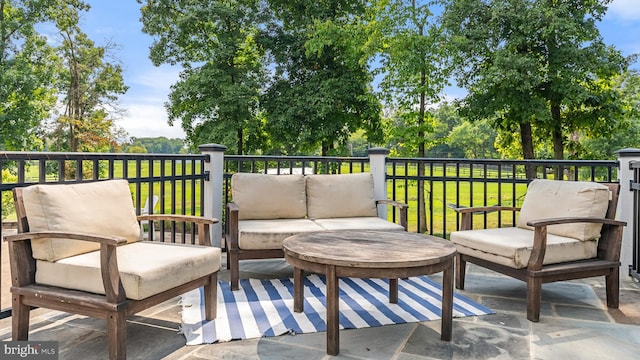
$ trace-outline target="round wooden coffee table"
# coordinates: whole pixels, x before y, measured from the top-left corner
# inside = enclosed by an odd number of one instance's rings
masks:
[[[373,278],[389,278],[389,303],[398,303],[398,279],[435,273],[443,271],[441,340],[450,341],[452,333],[453,291],[453,261],[456,249],[452,243],[443,239],[428,235],[397,231],[324,231],[294,235],[284,240],[283,247],[285,258],[294,268],[294,312],[303,312],[303,270],[326,275],[327,339],[327,354],[336,356],[339,352],[339,304],[338,277]]]

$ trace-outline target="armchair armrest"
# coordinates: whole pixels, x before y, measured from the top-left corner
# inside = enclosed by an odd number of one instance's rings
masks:
[[[46,238],[51,238],[68,239],[100,243],[100,265],[103,284],[108,302],[113,303],[118,303],[126,299],[126,295],[119,275],[116,246],[127,244],[126,238],[115,236],[105,236],[93,234],[55,231],[38,231],[5,236],[4,238],[9,244],[9,249],[11,252],[22,251],[14,249],[14,244],[18,242]],[[21,272],[20,264],[12,263],[12,274],[17,274]],[[25,280],[23,276],[20,280],[14,280],[21,282]],[[14,284],[14,286],[20,286],[26,284]]]
[[[237,250],[239,249],[238,238],[238,230],[239,212],[240,210],[238,205],[232,202],[227,203],[226,222],[226,234],[225,238],[227,250],[233,249]]]
[[[488,213],[498,211],[518,211],[521,209],[518,207],[505,206],[497,205],[489,206],[467,207],[450,207],[455,211],[462,214],[471,213]]]
[[[534,227],[534,240],[532,252],[529,259],[527,268],[534,270],[540,270],[543,264],[547,243],[547,226],[554,225],[572,223],[599,223],[615,228],[617,242],[621,241],[622,232],[622,228],[626,226],[626,222],[606,218],[586,217],[564,217],[558,218],[539,219],[528,221],[526,225]],[[619,249],[618,245],[612,245],[612,248],[607,250],[609,259],[618,261],[619,255],[619,250],[616,254],[612,249]],[[610,236],[603,233],[602,236]]]
[[[587,217],[564,217],[560,218],[539,219],[528,221],[527,224],[528,226],[537,227],[553,225],[571,223],[599,223],[616,226],[626,226],[626,222],[610,219],[605,218]]]
[[[126,239],[118,236],[106,236],[91,234],[70,232],[50,231],[40,231],[38,232],[30,232],[4,236],[4,240],[8,242],[13,242],[31,240],[35,240],[45,238],[52,238],[69,239],[95,242],[110,246],[117,246],[126,243]]]
[[[170,221],[190,223],[194,223],[198,225],[198,237],[199,245],[211,246],[210,231],[210,225],[219,222],[219,220],[215,218],[208,218],[199,216],[195,216],[175,214],[147,214],[143,215],[137,215],[137,221]]]
[[[448,206],[461,215],[461,221],[460,230],[470,230],[472,226],[472,215],[477,214],[484,214],[492,212],[501,211],[520,211],[520,207],[506,206],[497,205],[489,206],[482,206],[472,207],[456,206],[452,204]]]
[[[408,205],[404,203],[392,200],[382,199],[380,200],[376,200],[376,205],[389,205],[393,206],[398,209],[399,221],[400,225],[406,230],[408,229]]]

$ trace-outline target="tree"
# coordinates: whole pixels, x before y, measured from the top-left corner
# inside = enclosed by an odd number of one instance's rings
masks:
[[[382,75],[380,86],[385,105],[397,110],[396,118],[402,122],[392,128],[401,132],[404,143],[412,148],[417,147],[417,157],[425,157],[426,134],[433,131],[433,119],[426,108],[430,104],[438,102],[440,93],[446,84],[447,72],[442,59],[446,59],[445,47],[441,46],[441,32],[430,9],[434,1],[418,1],[392,0],[381,2],[375,17],[379,26],[376,32],[379,36],[381,67],[379,71]],[[418,232],[427,232],[424,181],[418,180],[418,213],[424,215],[419,219]],[[421,177],[425,174],[424,164],[419,164],[417,176]]]
[[[612,79],[610,83],[601,85],[603,96],[593,99],[590,103],[604,107],[615,106],[615,111],[621,112],[620,116],[623,120],[616,129],[609,131],[583,131],[574,133],[572,147],[573,157],[581,159],[615,159],[617,150],[625,148],[636,148],[640,146],[640,95],[640,72],[636,70],[630,70]],[[609,101],[608,96],[620,96],[622,106],[618,107],[620,101]],[[635,60],[631,57],[630,62]],[[611,111],[606,109],[606,113]]]
[[[12,150],[37,149],[39,142],[36,135],[39,125],[47,116],[50,109],[55,103],[55,98],[51,88],[52,78],[52,61],[53,53],[45,38],[36,32],[35,25],[48,19],[52,9],[56,4],[50,1],[24,0],[0,0],[0,149]]]
[[[578,1],[534,0],[498,0],[489,2],[482,0],[446,0],[444,23],[458,54],[456,58],[458,84],[469,89],[469,94],[462,102],[465,116],[476,120],[489,118],[500,132],[519,132],[523,158],[534,158],[534,134],[552,138],[554,159],[563,159],[568,138],[572,133],[593,125],[593,117],[576,115],[567,109],[588,109],[588,100],[594,96],[595,83],[617,74],[628,65],[618,50],[604,44],[595,23],[604,15],[609,0]],[[611,128],[620,119],[613,116],[603,116],[602,109],[598,109],[601,118],[610,123],[604,127]]]
[[[123,137],[125,132],[115,124],[114,114],[118,113],[116,102],[118,96],[125,93],[128,89],[124,84],[121,65],[106,61],[108,53],[114,45],[98,46],[77,26],[80,16],[79,11],[85,11],[90,8],[86,6],[80,9],[68,9],[55,20],[61,37],[61,45],[57,48],[61,61],[57,81],[57,90],[63,94],[63,113],[57,118],[50,135],[53,141],[51,148],[60,151],[109,151],[119,138]]]
[[[271,136],[273,148],[282,153],[311,152],[319,147],[321,156],[336,154],[336,147],[345,145],[351,134],[362,128],[370,142],[379,142],[382,138],[380,123],[380,105],[374,95],[370,84],[373,78],[368,66],[369,55],[365,50],[366,37],[361,24],[366,4],[362,1],[331,0],[326,2],[308,1],[293,2],[276,0],[271,2],[277,21],[270,26],[264,38],[275,67],[270,85],[262,99],[267,119],[266,130]]]
[[[464,157],[473,159],[488,158],[496,158],[498,155],[493,145],[497,134],[495,130],[491,128],[487,120],[475,122],[464,122],[452,129],[449,135],[448,142],[452,148],[457,148],[464,151]]]
[[[256,41],[264,11],[259,7],[265,3],[257,0],[237,1],[179,2],[168,0],[145,1],[137,0],[141,4],[143,31],[155,38],[149,55],[154,64],[180,64],[183,68],[179,81],[173,85],[169,99],[166,105],[169,115],[169,124],[180,121],[187,137],[187,141],[192,147],[211,142],[229,144],[229,150],[241,154],[259,150],[265,141],[263,130],[263,119],[258,106],[259,95],[265,83],[263,61],[264,51]]]

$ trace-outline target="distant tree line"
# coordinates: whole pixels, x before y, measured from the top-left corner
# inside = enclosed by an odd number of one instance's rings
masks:
[[[129,153],[146,153],[169,154],[179,154],[186,153],[185,143],[183,139],[175,138],[171,139],[164,137],[131,137],[129,143],[123,146],[123,151]]]

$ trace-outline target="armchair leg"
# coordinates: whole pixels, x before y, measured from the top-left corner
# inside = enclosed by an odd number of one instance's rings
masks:
[[[14,294],[12,298],[12,341],[27,341],[28,337],[30,317],[30,311],[31,307],[27,305],[23,304],[23,296]]]
[[[619,268],[615,267],[617,268],[612,269],[610,274],[606,276],[606,296],[607,306],[610,308],[615,309],[619,308]]]
[[[527,278],[527,319],[533,322],[538,322],[539,318],[541,305],[542,279],[539,277],[533,277],[531,276]]]
[[[217,314],[217,272],[210,276],[210,283],[204,286],[205,313],[206,320],[212,320],[216,318]]]
[[[458,289],[463,290],[464,288],[466,268],[466,262],[462,257],[460,253],[456,254],[455,269],[455,283],[456,289]]]
[[[125,313],[122,309],[121,311],[110,313],[107,319],[109,356],[111,360],[126,360],[126,318]]]
[[[238,250],[229,250],[227,255],[230,260],[229,268],[230,276],[231,290],[234,291],[239,289],[239,257]]]

